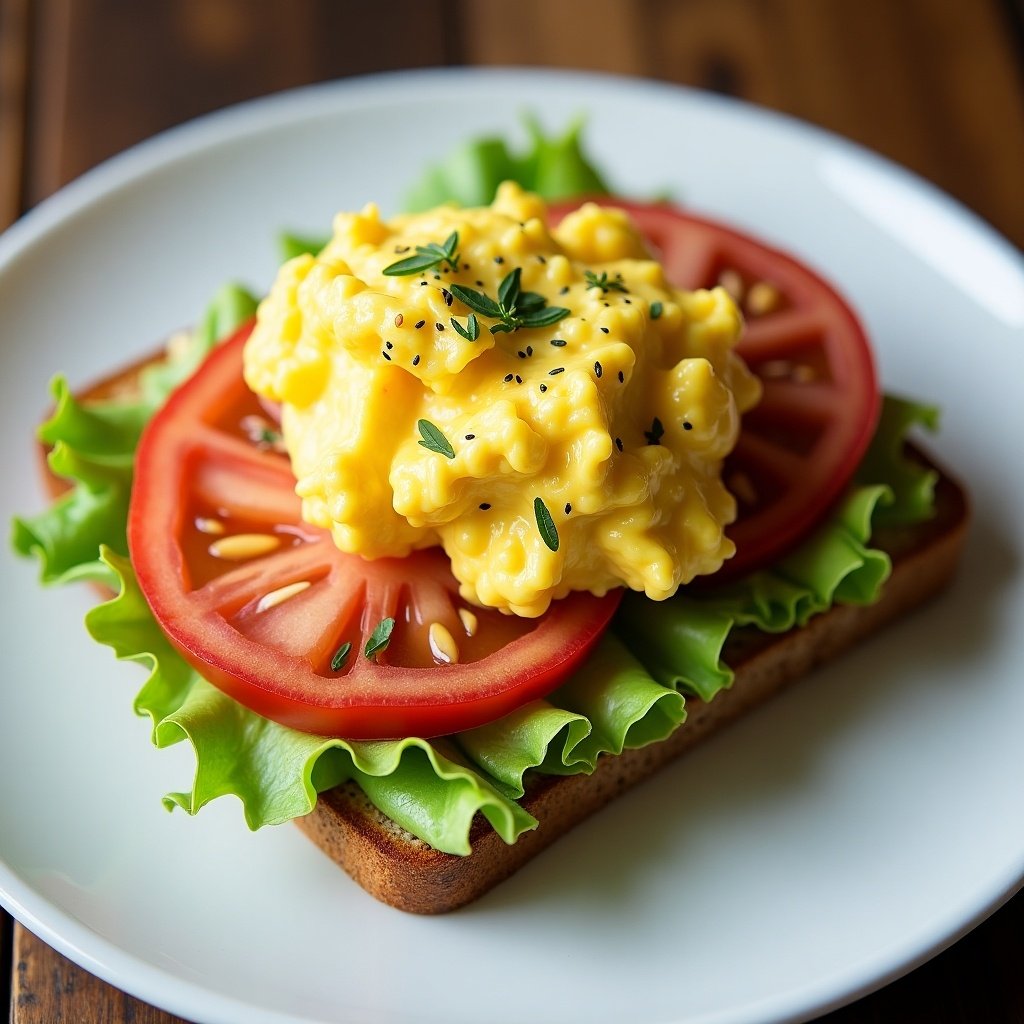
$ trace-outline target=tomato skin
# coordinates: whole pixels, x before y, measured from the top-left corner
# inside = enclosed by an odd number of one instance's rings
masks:
[[[142,592],[171,643],[201,675],[241,704],[274,721],[305,732],[357,739],[377,739],[448,734],[482,725],[552,691],[574,670],[600,639],[622,596],[618,589],[603,596],[575,594],[555,603],[541,619],[516,621],[522,634],[476,660],[426,668],[388,662],[391,651],[372,661],[363,654],[364,640],[404,587],[411,591],[406,618],[415,610],[417,587],[444,611],[457,586],[439,548],[418,552],[406,559],[366,560],[339,552],[326,532],[300,524],[300,505],[286,458],[257,450],[223,431],[237,404],[251,398],[241,379],[242,351],[251,323],[218,347],[191,381],[175,392],[145,430],[138,449],[128,528],[129,549]],[[191,530],[190,501],[206,488],[246,522],[268,510],[264,523],[286,524],[299,543],[261,559],[255,557],[217,579],[205,580],[185,556],[182,538]],[[287,574],[299,575],[309,589],[270,611],[279,618],[290,616],[275,635],[300,644],[301,650],[282,649],[244,631],[262,628],[261,615],[252,611],[254,597],[295,581]],[[325,667],[342,636],[350,636],[351,649],[341,675]],[[335,611],[360,600],[348,633],[333,635]],[[323,636],[302,636],[309,622],[330,624]]]
[[[582,663],[600,639],[620,602],[621,589],[589,602],[569,601],[570,607],[546,630],[548,643],[542,649],[530,635],[505,647],[497,656],[503,660],[502,678],[489,680],[486,691],[475,697],[460,696],[456,707],[446,700],[444,689],[425,697],[421,689],[423,673],[446,674],[446,682],[456,691],[481,673],[478,662],[435,669],[405,668],[375,664],[372,670],[381,686],[408,698],[373,701],[356,692],[351,699],[320,703],[307,694],[283,692],[266,687],[267,651],[253,650],[238,664],[213,661],[205,650],[190,647],[174,627],[163,624],[172,643],[183,657],[206,679],[236,701],[263,716],[298,731],[356,739],[393,739],[413,736],[430,737],[468,730],[494,721],[530,701],[546,697]],[[545,668],[531,673],[527,682],[520,681],[529,659],[549,651]],[[361,652],[353,651],[351,657],[366,660]]]
[[[737,271],[746,283],[770,282],[785,299],[782,309],[760,316],[749,316],[737,351],[763,383],[762,403],[744,417],[738,445],[723,467],[723,478],[739,499],[739,518],[726,530],[738,550],[716,575],[695,581],[700,586],[716,586],[774,562],[808,535],[844,493],[873,436],[881,404],[873,353],[862,325],[845,299],[818,273],[794,257],[733,228],[665,204],[645,204],[609,197],[594,201],[626,210],[656,250],[671,283],[686,289],[713,287],[723,271]],[[774,374],[787,361],[817,374],[818,380],[801,381]],[[569,203],[552,206],[551,219],[556,223],[581,204]],[[748,483],[755,499],[743,500],[745,488],[732,483]]]

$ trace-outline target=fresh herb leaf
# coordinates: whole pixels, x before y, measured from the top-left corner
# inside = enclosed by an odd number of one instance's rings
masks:
[[[608,272],[603,272],[599,275],[592,271],[588,270],[583,272],[587,288],[600,288],[603,294],[613,290],[628,294],[628,290],[623,281],[621,274],[616,274],[614,279],[609,279]]]
[[[470,341],[476,341],[479,336],[479,324],[476,315],[472,313],[468,316],[466,327],[463,327],[454,317],[450,318],[451,325],[461,336]]]
[[[420,445],[430,450],[443,455],[449,459],[455,459],[455,452],[447,438],[439,428],[431,422],[425,419],[420,419],[417,423],[418,430],[422,438],[419,442]]]
[[[536,497],[534,503],[535,515],[539,532],[547,547],[553,552],[558,550],[559,544],[558,533],[550,513],[541,497]]]
[[[651,302],[650,313],[651,320],[656,320],[661,317],[663,310],[663,303],[659,301]]]
[[[457,284],[451,284],[450,289],[451,293],[468,307],[481,315],[494,319],[502,319],[502,311],[496,302],[483,293]]]
[[[519,295],[516,305],[517,313],[521,316],[542,309],[546,304],[547,300],[543,295],[533,292],[524,292]]]
[[[424,246],[416,246],[415,255],[396,262],[384,268],[383,274],[387,276],[405,276],[423,272],[446,263],[452,271],[458,270],[459,254],[457,250],[459,237],[457,232],[452,232],[442,244],[432,242]]]
[[[351,650],[352,644],[346,641],[338,648],[330,663],[331,670],[337,672],[344,666]]]
[[[521,268],[517,267],[507,274],[500,283],[498,291],[498,305],[507,314],[515,309],[520,291]]]
[[[364,648],[364,654],[367,659],[371,659],[377,654],[387,648],[395,623],[395,618],[388,617],[381,620],[371,634]]]
[[[570,310],[560,307],[547,307],[545,296],[534,292],[520,292],[521,268],[515,268],[505,276],[499,284],[497,301],[479,291],[454,284],[450,288],[453,295],[474,311],[498,322],[489,328],[491,333],[512,333],[521,328],[533,328],[551,326],[570,314]]]
[[[519,326],[530,328],[546,327],[555,324],[570,314],[570,310],[563,307],[547,307],[538,311],[529,313],[519,318]]]

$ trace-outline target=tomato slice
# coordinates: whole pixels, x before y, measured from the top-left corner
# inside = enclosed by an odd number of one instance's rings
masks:
[[[764,385],[762,401],[744,417],[739,443],[724,467],[723,478],[738,500],[740,514],[728,532],[738,552],[708,583],[734,578],[774,561],[812,530],[848,485],[874,433],[881,402],[871,349],[860,321],[836,290],[802,262],[743,233],[663,204],[647,205],[614,199],[597,201],[627,210],[653,246],[673,283],[688,290],[724,284],[741,300],[747,323],[738,350]],[[556,222],[579,204],[555,206],[551,215]]]
[[[171,642],[202,675],[240,703],[266,717],[301,731],[361,739],[440,735],[479,726],[553,690],[589,652],[607,626],[622,594],[616,590],[603,597],[580,593],[558,601],[539,619],[521,619],[465,605],[441,549],[424,550],[404,559],[367,560],[338,551],[327,532],[303,524],[289,461],[277,449],[272,410],[260,406],[242,380],[242,352],[251,324],[221,345],[151,421],[138,449],[128,528],[131,556],[143,593]],[[389,618],[395,623],[386,648],[369,657],[364,652],[378,625]]]

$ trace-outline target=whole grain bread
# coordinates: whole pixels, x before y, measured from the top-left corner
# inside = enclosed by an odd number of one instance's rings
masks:
[[[472,855],[462,857],[437,851],[399,827],[375,808],[353,782],[321,794],[313,812],[297,821],[298,826],[367,891],[381,901],[405,911],[429,915],[450,911],[479,898],[588,816],[792,682],[940,592],[953,576],[966,532],[969,511],[963,490],[945,473],[941,473],[936,492],[936,516],[922,526],[878,530],[871,543],[889,552],[894,568],[878,603],[867,606],[837,605],[800,628],[772,636],[749,627],[732,632],[723,657],[735,672],[734,684],[707,703],[689,697],[686,721],[668,740],[600,759],[591,775],[557,776],[532,775],[521,803],[539,822],[539,827],[508,846],[479,814],[471,829]]]

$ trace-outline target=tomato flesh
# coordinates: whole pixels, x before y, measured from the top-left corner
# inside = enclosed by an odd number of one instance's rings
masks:
[[[482,725],[549,693],[577,667],[603,633],[622,595],[575,594],[558,602],[540,619],[520,619],[465,605],[443,552],[435,547],[404,558],[369,561],[339,552],[328,533],[303,523],[289,460],[245,426],[263,415],[265,437],[273,438],[274,426],[242,381],[242,350],[251,325],[221,345],[186,386],[179,389],[146,428],[138,452],[129,521],[129,546],[141,589],[171,642],[202,675],[240,703],[266,717],[301,731],[359,739],[441,735]],[[369,658],[363,651],[376,626],[387,618],[395,621],[387,648]],[[448,635],[440,645],[431,642],[439,625]],[[453,643],[458,660],[445,664]]]
[[[817,525],[847,487],[873,436],[881,404],[871,348],[860,321],[835,289],[801,261],[733,229],[662,204],[643,204],[601,198],[600,202],[627,210],[651,244],[673,284],[686,289],[707,288],[723,283],[747,296],[746,327],[737,349],[764,386],[762,401],[744,417],[739,444],[724,465],[723,478],[738,500],[738,517],[727,532],[736,545],[736,554],[708,583],[730,580],[775,561]],[[551,210],[556,222],[579,205],[567,203]],[[770,301],[755,307],[756,285]]]

